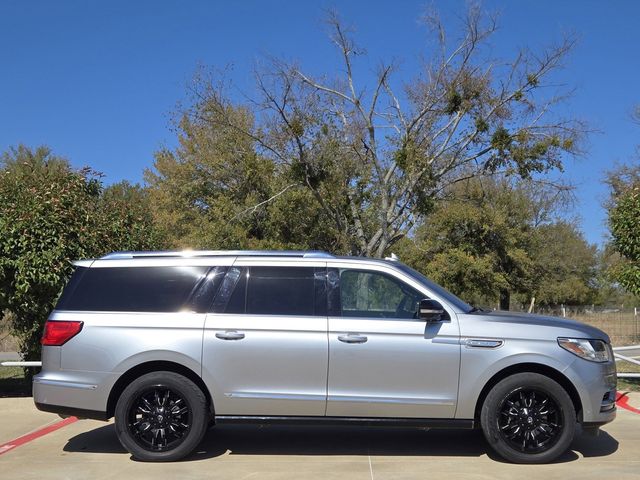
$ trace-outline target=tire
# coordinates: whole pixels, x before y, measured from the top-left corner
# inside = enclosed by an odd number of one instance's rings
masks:
[[[574,437],[576,426],[576,412],[571,399],[565,389],[551,378],[535,373],[518,373],[501,380],[490,391],[483,404],[481,412],[481,424],[484,435],[491,447],[502,457],[510,462],[524,464],[538,464],[551,462],[567,451]]]
[[[118,400],[115,411],[115,421],[116,431],[120,442],[136,460],[162,462],[175,461],[183,458],[193,451],[201,441],[206,431],[209,419],[206,397],[200,388],[184,376],[169,371],[160,371],[143,375],[135,380],[125,388]]]

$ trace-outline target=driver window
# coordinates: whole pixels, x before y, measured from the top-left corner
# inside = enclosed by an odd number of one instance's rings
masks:
[[[388,275],[377,272],[353,270],[340,270],[340,288],[342,317],[371,317],[405,319],[417,318],[417,305],[424,295],[398,280]]]

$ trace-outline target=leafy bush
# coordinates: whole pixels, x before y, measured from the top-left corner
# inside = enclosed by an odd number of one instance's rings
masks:
[[[24,146],[11,149],[0,157],[0,311],[6,309],[12,313],[11,331],[18,338],[20,354],[30,360],[41,358],[39,341],[44,323],[73,269],[72,260],[96,257],[111,251],[155,248],[159,241],[151,223],[151,217],[144,193],[139,187],[123,183],[104,189],[97,173],[88,169],[74,170],[65,159],[52,155],[48,148],[42,147],[32,150]]]
[[[615,198],[609,213],[609,220],[614,247],[623,259],[614,268],[614,274],[622,286],[635,296],[640,297],[640,185],[635,185]]]

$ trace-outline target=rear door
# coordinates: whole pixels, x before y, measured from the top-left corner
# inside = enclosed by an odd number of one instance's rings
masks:
[[[431,295],[416,283],[404,278],[394,270],[382,266],[363,269],[361,265],[353,264],[337,269],[329,268],[329,371],[327,415],[353,417],[453,418],[456,406],[460,360],[459,330],[455,313],[449,311],[446,320],[431,325],[416,318],[417,302]]]
[[[216,297],[212,310],[206,320],[203,349],[203,378],[211,387],[216,415],[316,416],[325,414],[328,359],[326,300],[326,264],[322,262],[301,263],[284,261],[273,264],[261,260],[240,258],[228,271]]]

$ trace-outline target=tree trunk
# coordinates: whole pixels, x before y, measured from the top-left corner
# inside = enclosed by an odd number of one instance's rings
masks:
[[[510,304],[510,292],[507,290],[501,290],[500,293],[500,310],[509,310]]]

